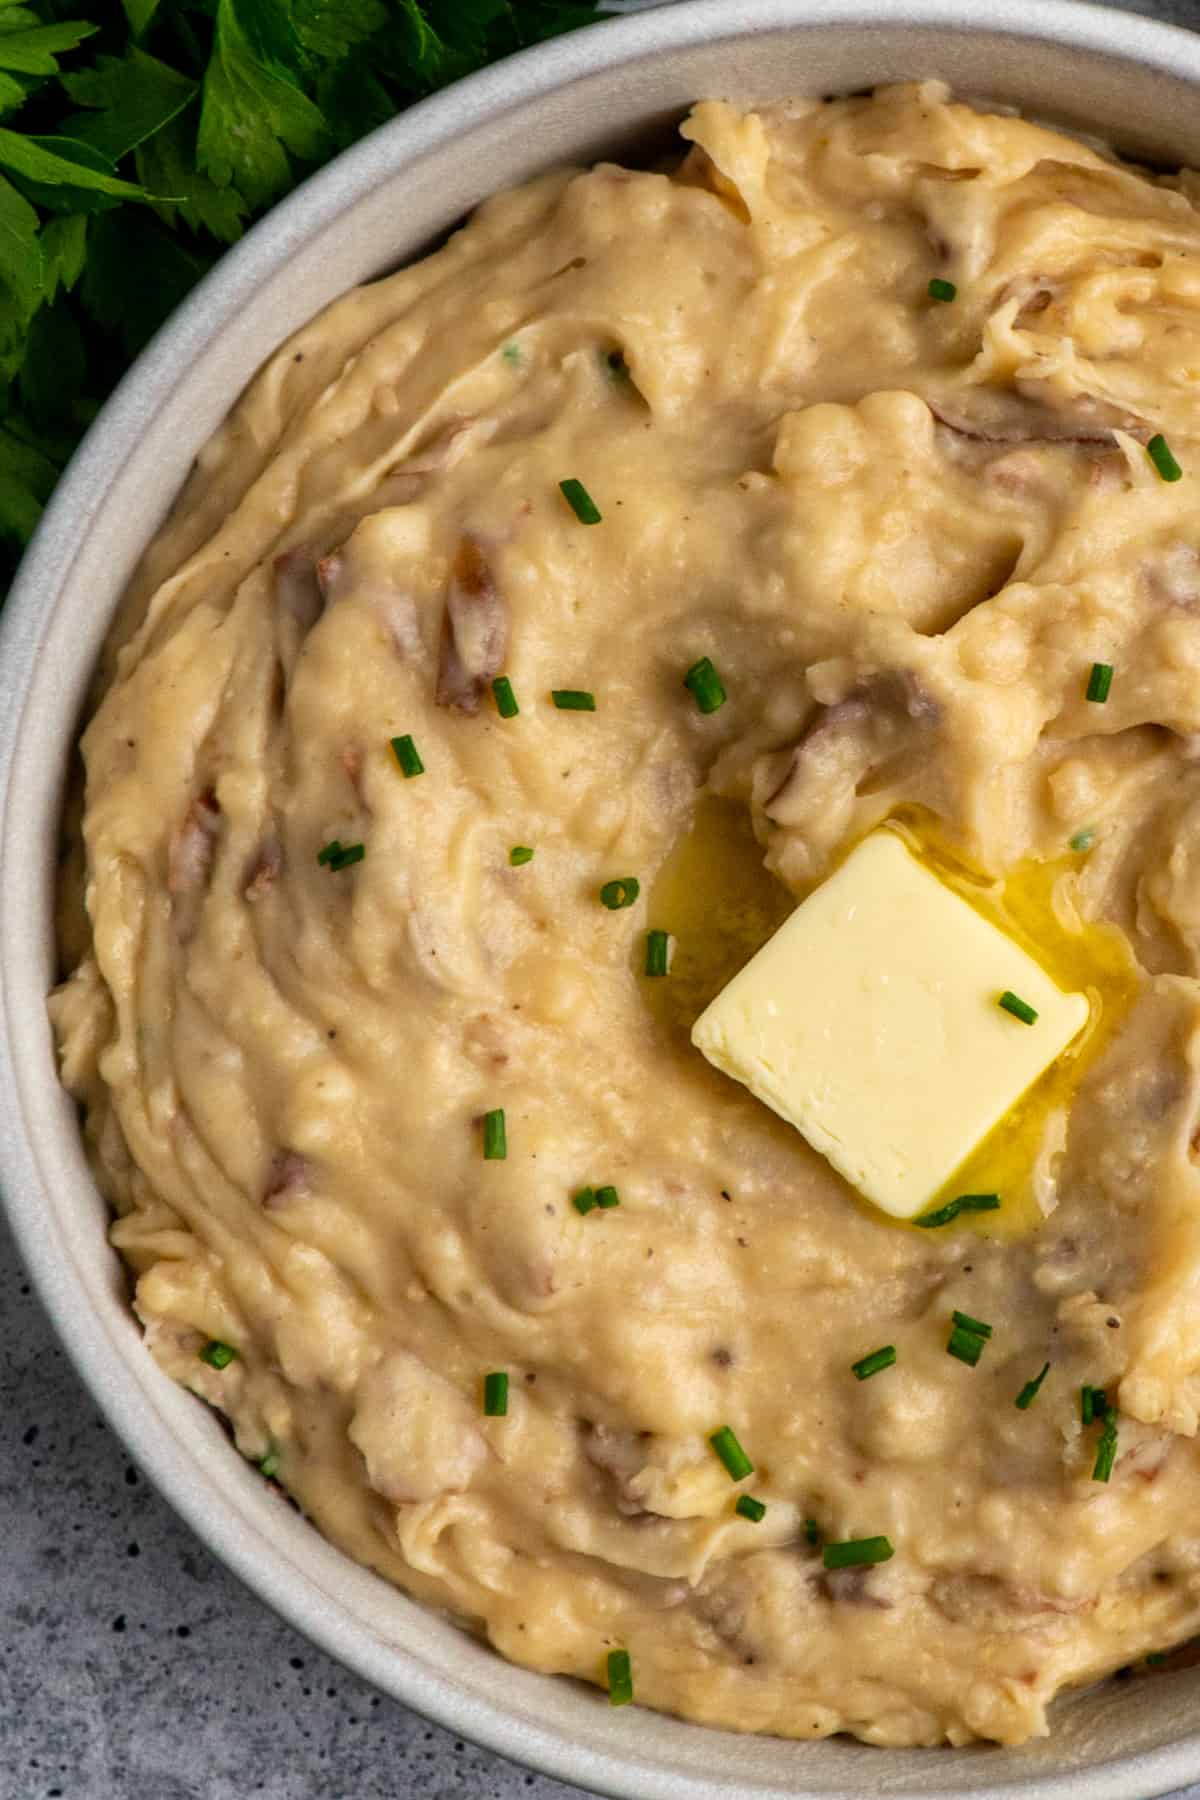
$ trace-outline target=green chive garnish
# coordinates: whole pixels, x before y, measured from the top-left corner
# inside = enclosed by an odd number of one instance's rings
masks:
[[[804,1522],[804,1534],[809,1545],[816,1546],[819,1541],[819,1528],[816,1520],[812,1518],[806,1518]]]
[[[585,1215],[596,1207],[597,1201],[595,1190],[587,1185],[573,1196],[573,1204],[575,1208],[581,1215]]]
[[[633,1687],[631,1661],[628,1651],[622,1650],[615,1650],[608,1653],[606,1661],[606,1672],[610,1704],[616,1706],[631,1703],[633,1699]]]
[[[1152,1667],[1159,1666],[1165,1663],[1167,1659],[1167,1653],[1161,1652],[1153,1652],[1147,1654],[1144,1660],[1147,1665]]]
[[[1173,455],[1163,434],[1156,434],[1148,443],[1146,447],[1148,456],[1162,479],[1167,482],[1174,482],[1181,478],[1182,470]]]
[[[727,699],[726,691],[712,661],[706,656],[691,666],[683,679],[683,684],[691,693],[701,714],[710,714],[719,709]]]
[[[647,977],[663,977],[668,974],[670,958],[670,934],[662,930],[652,930],[647,933],[646,944],[645,973]]]
[[[894,1549],[889,1539],[883,1535],[856,1540],[849,1540],[826,1544],[823,1551],[823,1561],[825,1569],[832,1570],[854,1566],[879,1563],[890,1559],[894,1554]]]
[[[411,734],[391,739],[391,745],[397,764],[407,780],[425,772],[424,765]]]
[[[1092,1471],[1092,1480],[1104,1482],[1109,1481],[1115,1461],[1118,1440],[1117,1425],[1117,1416],[1114,1409],[1108,1408],[1104,1415],[1104,1427],[1097,1444],[1096,1456]]]
[[[955,284],[944,279],[938,278],[932,278],[929,282],[927,291],[931,299],[941,302],[953,302],[957,295],[957,289]]]
[[[1015,1406],[1021,1410],[1027,1410],[1036,1398],[1051,1365],[1048,1360],[1043,1366],[1038,1375],[1025,1383],[1015,1400]]]
[[[851,1365],[853,1374],[861,1382],[896,1363],[897,1357],[896,1349],[892,1344],[880,1348]]]
[[[949,1354],[973,1367],[978,1363],[986,1342],[992,1335],[992,1326],[955,1310],[952,1316],[952,1328],[946,1347]]]
[[[709,1442],[733,1481],[740,1481],[754,1472],[754,1465],[740,1444],[732,1429],[725,1425],[710,1436]]]
[[[601,351],[601,363],[606,374],[615,382],[621,382],[630,380],[630,375],[624,354],[619,348],[606,353]]]
[[[1080,853],[1088,851],[1093,846],[1095,834],[1093,829],[1087,828],[1076,833],[1069,839],[1069,848],[1073,851]]]
[[[1037,1020],[1038,1014],[1035,1009],[1010,991],[1006,990],[999,998],[998,1003],[1000,1007],[1025,1024],[1030,1026]]]
[[[596,708],[595,696],[590,692],[583,690],[552,690],[551,697],[554,707],[559,710],[594,712]]]
[[[917,1227],[928,1229],[939,1228],[951,1223],[963,1212],[984,1212],[998,1209],[1001,1203],[999,1194],[966,1194],[956,1197],[940,1208],[915,1218],[912,1222]]]
[[[485,1160],[505,1160],[507,1155],[506,1124],[504,1109],[495,1109],[485,1113],[483,1121],[483,1155]]]
[[[258,1464],[259,1471],[266,1479],[273,1479],[277,1476],[280,1466],[280,1455],[276,1449],[272,1449],[261,1460]]]
[[[1108,1409],[1107,1395],[1104,1389],[1083,1383],[1080,1393],[1080,1421],[1085,1426],[1104,1418]]]
[[[216,1370],[222,1371],[237,1357],[238,1353],[235,1348],[219,1340],[210,1340],[198,1352],[198,1358]]]
[[[484,1415],[488,1417],[502,1417],[507,1415],[509,1378],[507,1372],[497,1371],[486,1374],[484,1379],[483,1406]]]
[[[580,522],[586,525],[592,525],[601,522],[602,516],[600,511],[582,483],[573,477],[559,482],[560,490]]]
[[[498,677],[492,681],[492,691],[498,713],[502,718],[507,719],[517,716],[520,709],[510,680],[506,677]]]
[[[608,910],[620,910],[632,906],[636,901],[640,892],[640,885],[637,879],[633,877],[612,879],[603,885],[599,892],[600,901]]]
[[[946,1347],[949,1354],[973,1367],[978,1363],[986,1341],[955,1326],[951,1332]]]
[[[317,857],[318,864],[329,867],[331,871],[336,872],[360,861],[365,857],[365,846],[361,843],[345,847],[336,838],[322,848]]]
[[[518,845],[511,848],[509,854],[510,865],[515,867],[522,866],[530,862],[534,856],[534,850],[531,846]]]
[[[505,363],[513,367],[519,366],[522,360],[522,355],[520,347],[515,341],[508,341],[502,348],[501,354]]]
[[[987,1339],[992,1336],[993,1328],[990,1324],[977,1320],[957,1310],[952,1313],[953,1323],[962,1329],[967,1330],[982,1338]]]
[[[1102,705],[1108,699],[1113,677],[1113,666],[1105,663],[1095,662],[1091,668],[1085,694],[1086,701]]]
[[[739,1496],[735,1504],[735,1513],[755,1523],[760,1522],[765,1515],[766,1505],[759,1500],[751,1496],[744,1494]]]
[[[612,1185],[605,1185],[595,1189],[595,1205],[601,1209],[612,1209],[620,1204],[619,1193],[616,1187]]]

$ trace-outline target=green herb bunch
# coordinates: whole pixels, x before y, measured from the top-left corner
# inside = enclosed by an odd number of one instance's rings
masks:
[[[67,457],[123,369],[200,276],[252,221],[315,167],[414,100],[508,52],[588,22],[596,15],[593,0],[122,0],[101,0],[78,19],[79,0],[0,0],[0,583],[5,585]]]

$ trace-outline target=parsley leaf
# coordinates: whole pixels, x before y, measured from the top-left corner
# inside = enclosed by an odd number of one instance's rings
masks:
[[[218,0],[214,51],[206,74],[196,151],[198,166],[221,188],[234,186],[251,208],[261,207],[280,195],[293,179],[287,152],[307,161],[319,158],[327,144],[326,125],[318,108],[280,69],[260,59],[252,48],[233,0]]]
[[[107,197],[145,199],[144,189],[114,176],[110,160],[88,145],[66,137],[29,135],[0,127],[0,166],[11,175],[25,178],[26,190],[34,189],[34,196],[42,205],[55,205],[59,199],[52,190],[59,187],[97,193]]]
[[[68,291],[76,285],[83,270],[87,246],[87,220],[84,214],[76,213],[52,218],[45,223],[40,233],[45,300],[52,303],[60,287]]]
[[[25,19],[37,17],[23,8],[13,8],[0,13],[0,69],[31,75],[52,75],[58,72],[58,54],[71,50],[98,31],[98,26],[79,21],[47,25],[38,24],[29,29],[14,29],[14,14],[21,13]]]
[[[92,113],[71,115],[64,127],[73,138],[91,144],[115,165],[132,150],[156,134],[186,106],[197,90],[197,84],[135,46],[130,48],[124,59],[102,55],[93,68],[61,78],[63,87],[74,101],[84,107],[97,109]]]
[[[9,422],[0,426],[0,535],[25,541],[34,529],[59,473],[57,460],[21,438]]]
[[[199,110],[193,105],[138,147],[135,156],[137,174],[144,187],[156,196],[169,195],[170,199],[156,198],[152,203],[161,220],[172,228],[179,221],[196,234],[208,233],[223,244],[231,244],[241,235],[249,208],[234,187],[221,188],[195,165],[196,116]]]

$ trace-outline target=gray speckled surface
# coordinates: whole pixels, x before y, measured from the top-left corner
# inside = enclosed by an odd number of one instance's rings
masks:
[[[0,1800],[247,1800],[568,1800],[581,1791],[522,1771],[405,1712],[317,1652],[244,1590],[199,1544],[134,1470],[68,1364],[23,1276],[8,1234],[0,1224],[0,1512],[5,1525],[0,1583]],[[1130,9],[1200,29],[1200,0],[1135,0]],[[1186,1798],[1200,1800],[1200,1784]]]

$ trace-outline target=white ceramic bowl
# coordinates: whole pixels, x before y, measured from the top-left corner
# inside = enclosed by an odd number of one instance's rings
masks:
[[[52,895],[62,779],[94,658],[123,585],[200,448],[274,345],[345,288],[412,256],[487,194],[559,161],[626,152],[665,134],[695,97],[755,99],[859,89],[886,80],[938,74],[959,89],[1111,138],[1120,148],[1167,162],[1200,162],[1200,37],[1066,0],[919,0],[685,0],[534,49],[459,85],[387,125],[303,187],[229,254],[158,336],[99,417],[55,494],[4,614],[0,637],[0,1156],[5,1202],[35,1282],[80,1372],[132,1454],[212,1551],[312,1640],[396,1698],[477,1741],[551,1774],[635,1800],[853,1800],[864,1793],[985,1800],[1145,1800],[1200,1776],[1194,1673],[1106,1686],[1057,1707],[1054,1738],[1016,1750],[879,1751],[845,1740],[803,1745],[720,1733],[636,1711],[614,1711],[591,1689],[522,1672],[342,1557],[246,1467],[207,1411],[162,1376],[142,1346],[81,1146],[75,1111],[59,1088],[43,999],[54,978]]]

